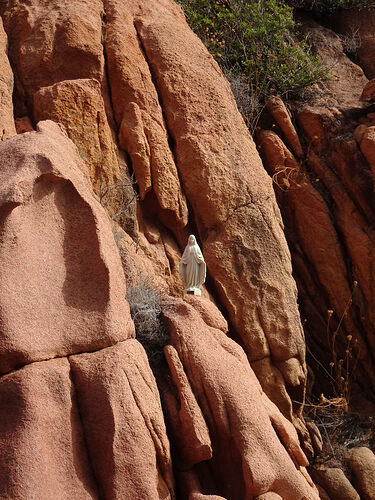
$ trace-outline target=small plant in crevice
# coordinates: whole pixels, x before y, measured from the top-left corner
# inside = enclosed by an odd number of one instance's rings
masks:
[[[137,278],[128,278],[126,298],[129,304],[131,316],[135,326],[136,338],[143,346],[147,354],[151,367],[153,368],[159,365],[164,359],[164,347],[168,342],[168,335],[161,316],[161,308],[162,296],[153,284],[151,279],[140,274],[139,272]]]
[[[329,379],[332,391],[332,397],[327,397],[322,393],[317,405],[322,409],[327,409],[334,410],[338,413],[346,413],[349,411],[350,395],[350,382],[355,372],[360,354],[358,346],[358,340],[353,338],[352,334],[345,334],[342,328],[343,322],[348,315],[353,302],[353,294],[358,285],[357,281],[354,281],[351,294],[346,304],[343,312],[336,326],[332,329],[331,327],[334,310],[327,310],[327,316],[326,339],[330,354],[331,360],[328,367],[321,361],[308,349],[309,353],[322,371]],[[337,345],[340,344],[340,349]]]
[[[308,185],[308,175],[304,172],[302,168],[292,167],[288,167],[283,165],[275,168],[275,172],[272,176],[272,181],[277,187],[283,191],[289,191],[301,188],[303,186]]]
[[[307,405],[308,409],[306,419],[314,421],[322,436],[323,442],[323,450],[312,460],[311,464],[325,464],[331,467],[336,467],[341,468],[350,478],[350,471],[346,466],[346,456],[349,449],[355,447],[367,447],[372,448],[375,436],[375,418],[367,416],[361,416],[355,413],[350,412],[346,413],[337,412],[336,407],[324,407],[317,405]]]

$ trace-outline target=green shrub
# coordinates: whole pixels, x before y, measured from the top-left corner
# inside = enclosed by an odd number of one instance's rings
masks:
[[[189,24],[202,40],[227,74],[234,78],[240,76],[250,93],[262,96],[275,92],[296,91],[327,76],[327,70],[323,67],[318,58],[310,54],[306,42],[297,41],[295,34],[296,26],[293,17],[293,8],[278,0],[178,0],[185,12]]]

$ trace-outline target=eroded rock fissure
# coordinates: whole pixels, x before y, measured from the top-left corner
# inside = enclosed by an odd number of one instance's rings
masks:
[[[67,355],[67,359],[69,363],[69,377],[72,385],[73,391],[73,395],[72,404],[76,402],[77,413],[79,420],[82,432],[83,440],[90,469],[92,477],[98,493],[98,500],[105,500],[105,497],[102,491],[101,483],[100,482],[95,471],[89,445],[88,444],[89,440],[86,432],[85,427],[82,411],[79,399],[79,395],[76,386],[74,373],[72,367],[69,357]]]
[[[171,152],[175,164],[180,187],[182,194],[184,194],[183,183],[179,171],[178,166],[178,162],[176,152],[176,141],[171,130],[168,125],[167,117],[166,116],[161,93],[152,63],[149,57],[138,26],[139,21],[135,19],[133,24],[139,44],[139,46],[149,70],[151,77],[152,82],[156,92],[158,98],[159,108],[160,108],[167,136],[169,148]],[[153,150],[150,147],[151,155]]]
[[[104,69],[104,73],[105,87],[107,91],[110,107],[114,117],[114,109],[112,93],[111,81],[109,76],[108,61],[107,63],[106,44],[105,42],[106,38],[106,12],[104,2],[103,2],[103,9],[101,29],[101,44],[103,48]],[[114,118],[111,122],[116,126],[115,132],[116,142],[117,147],[120,149],[118,142],[118,132],[119,126]],[[109,118],[107,115],[107,119]]]
[[[51,361],[55,359],[59,359],[68,358],[71,356],[86,354],[91,353],[99,352],[110,347],[126,342],[127,338],[119,341],[112,344],[105,345],[97,349],[81,351],[82,352],[74,352],[62,355],[59,355],[48,358],[43,358],[34,360],[28,363],[23,364],[23,365],[8,371],[0,374],[0,381],[4,377],[12,374],[19,371],[25,367],[33,364]]]

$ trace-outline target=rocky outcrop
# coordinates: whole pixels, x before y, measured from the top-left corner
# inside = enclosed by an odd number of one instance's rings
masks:
[[[119,162],[116,151],[116,144],[108,123],[99,81],[94,79],[77,79],[58,82],[50,86],[43,87],[33,95],[33,115],[36,122],[47,119],[52,120],[63,125],[69,137],[77,146],[81,156],[85,160],[82,164],[86,172],[88,166],[90,179],[98,194],[103,197],[104,186],[115,184],[119,180],[120,174]]]
[[[45,121],[38,124],[37,130],[8,139],[0,145],[4,166],[1,172],[1,276],[0,315],[2,328],[0,394],[0,492],[3,499],[38,497],[43,498],[174,499],[177,493],[187,498],[214,497],[221,494],[228,500],[262,498],[316,499],[317,495],[305,470],[307,459],[300,447],[296,430],[264,393],[241,347],[226,336],[227,323],[212,302],[203,298],[169,299],[162,310],[171,337],[165,352],[171,376],[160,366],[157,374],[168,424],[167,432],[158,389],[144,349],[134,337],[134,327],[125,298],[126,286],[108,216],[93,195],[88,176],[83,175],[79,151],[55,122]],[[172,454],[175,458],[177,474],[173,475]]]
[[[342,469],[336,468],[321,467],[311,470],[311,475],[316,483],[323,487],[323,489],[329,496],[330,500],[360,500],[360,497],[344,473]]]
[[[0,378],[0,497],[4,499],[48,498],[67,498],[98,499],[99,495],[84,440],[83,430],[78,408],[76,393],[70,377],[70,366],[67,358],[33,363]]]
[[[126,286],[119,256],[111,230],[108,216],[93,195],[88,178],[82,174],[82,160],[77,149],[55,122],[39,122],[37,131],[13,137],[0,145],[3,162],[0,197],[1,202],[0,253],[2,284],[0,298],[1,341],[0,414],[0,497],[6,499],[48,498],[175,499],[171,457],[158,390],[143,348],[134,338],[134,327],[125,298]]]
[[[333,73],[332,78],[323,85],[314,87],[306,91],[309,101],[296,101],[291,104],[295,118],[294,125],[304,149],[303,158],[299,158],[286,134],[284,121],[273,115],[276,126],[259,134],[258,143],[269,172],[273,177],[275,190],[286,227],[286,233],[292,255],[294,274],[298,285],[301,309],[306,320],[305,328],[311,352],[311,365],[316,367],[318,391],[349,399],[363,409],[367,406],[367,411],[372,411],[366,400],[374,402],[375,373],[373,367],[375,352],[372,332],[374,323],[373,300],[374,235],[373,182],[374,155],[373,146],[373,115],[359,99],[367,81],[361,69],[345,56],[341,41],[336,34],[313,23],[307,23],[309,38]],[[350,392],[348,380],[356,379],[361,389],[354,385]]]
[[[189,494],[223,495],[227,500],[262,498],[313,499],[318,497],[303,467],[307,465],[307,460],[299,445],[296,430],[264,393],[242,349],[225,334],[225,324],[217,309],[205,299],[186,296],[185,300],[175,299],[166,303],[163,310],[172,345],[164,349],[172,377],[170,384],[164,382],[161,393],[180,458],[187,447],[190,460],[177,463],[182,473],[196,478],[182,489],[182,498],[191,498]],[[211,476],[211,485],[205,478]],[[197,491],[198,485],[203,489]]]
[[[265,174],[248,131],[235,106],[228,83],[196,37],[181,26],[184,22],[174,7],[166,8],[164,4],[152,4],[140,10],[135,24],[160,96],[168,129],[173,139],[175,157],[184,192],[191,205],[191,218],[198,230],[215,294],[226,309],[232,328],[241,339],[252,362],[262,362],[279,382],[273,389],[267,382],[265,370],[259,369],[260,379],[271,398],[281,398],[290,418],[292,410],[291,401],[285,388],[287,384],[293,386],[296,401],[302,401],[305,377],[304,356],[304,342],[298,317],[295,307],[295,289],[290,273],[288,249],[285,245],[278,210],[272,194],[270,180]],[[267,254],[267,263],[263,258]]]
[[[284,414],[306,432],[299,418],[304,396],[306,372],[304,340],[296,303],[296,288],[291,275],[290,258],[270,180],[264,170],[250,135],[237,109],[227,81],[203,45],[187,26],[182,10],[171,0],[122,2],[118,0],[63,2],[51,1],[47,10],[42,0],[31,0],[26,4],[18,0],[12,0],[0,8],[9,40],[9,54],[16,78],[15,117],[29,117],[32,122],[46,118],[61,122],[81,152],[97,194],[112,216],[124,215],[124,220],[115,217],[132,236],[134,242],[165,276],[171,292],[178,295],[178,255],[190,231],[198,234],[208,266],[210,292],[225,310],[230,322],[231,334],[242,343],[267,394],[280,405]],[[134,172],[140,199],[136,220],[127,203],[113,197],[115,179],[129,178],[130,171]],[[104,200],[100,181],[104,177],[106,183]],[[290,121],[283,110],[286,127],[290,127]]]
[[[4,373],[26,363],[79,352],[96,350],[134,335],[124,292],[125,284],[116,247],[104,212],[88,188],[84,176],[77,168],[82,161],[76,148],[53,122],[41,122],[37,131],[14,137],[0,145],[3,164],[0,174],[1,180],[0,201],[1,227],[0,261],[2,281],[0,300],[2,335],[0,343],[0,372]]]
[[[103,496],[109,499],[174,499],[174,485],[171,459],[159,394],[143,348],[136,340],[129,340],[93,353],[71,356],[72,378],[77,389],[83,428],[92,466]]]
[[[354,477],[354,483],[358,492],[360,493],[360,498],[363,500],[370,500],[375,497],[375,487],[374,483],[375,471],[375,455],[368,447],[359,447],[358,448],[354,448],[349,451],[347,458],[348,463]]]
[[[139,187],[140,196],[142,200],[152,190],[162,211],[161,215],[167,226],[186,225],[188,218],[186,201],[181,187],[169,130],[164,118],[163,104],[154,81],[154,77],[143,42],[139,37],[136,19],[144,17],[145,6],[151,2],[140,3],[132,1],[126,4],[117,0],[105,0],[106,22],[106,35],[105,48],[112,99],[116,120],[119,127],[119,146],[129,154]],[[179,14],[178,18],[182,23],[182,13],[173,2],[164,2],[160,7],[158,2],[152,2],[146,10],[168,16],[171,11]]]

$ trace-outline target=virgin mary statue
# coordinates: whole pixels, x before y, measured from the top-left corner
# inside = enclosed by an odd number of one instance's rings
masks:
[[[197,243],[194,235],[189,235],[188,243],[184,251],[179,265],[180,275],[185,288],[183,289],[186,294],[201,295],[201,291],[200,288],[205,281],[206,275],[206,265],[200,248]]]

